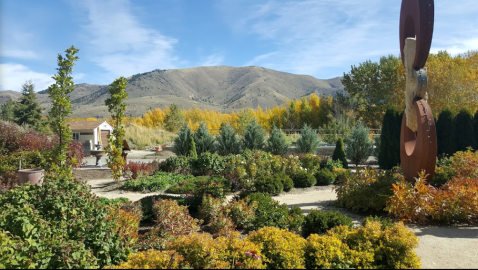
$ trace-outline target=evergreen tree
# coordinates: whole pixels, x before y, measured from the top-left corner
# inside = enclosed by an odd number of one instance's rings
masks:
[[[198,157],[196,149],[196,146],[193,136],[188,137],[190,138],[190,143],[189,147],[190,151],[189,149],[189,155],[187,155],[191,158],[197,159],[196,158]]]
[[[365,162],[372,152],[373,146],[372,142],[369,139],[369,129],[365,127],[363,123],[359,122],[354,128],[351,135],[347,141],[347,145],[346,154],[347,158],[356,166]],[[381,143],[384,144],[383,140]]]
[[[216,149],[219,155],[226,156],[224,155],[234,154],[238,154],[240,150],[240,146],[241,146],[240,142],[237,138],[234,129],[230,124],[229,122],[226,123],[221,125],[220,132],[219,130],[219,135],[216,139],[217,144],[216,145]]]
[[[42,125],[42,112],[41,114],[42,109],[37,101],[36,93],[34,91],[34,84],[29,80],[22,85],[22,96],[19,101],[15,108],[14,112],[15,118],[15,122],[20,125],[24,124],[28,125],[37,131],[41,129]]]
[[[265,149],[267,151],[275,155],[283,155],[287,153],[290,144],[288,143],[284,134],[281,130],[278,129],[274,126],[267,141],[267,145]]]
[[[50,121],[52,130],[59,136],[59,142],[56,144],[54,153],[55,163],[58,165],[53,167],[59,174],[60,176],[71,177],[72,174],[71,167],[66,165],[66,154],[69,142],[72,140],[72,133],[70,128],[66,124],[66,120],[72,112],[72,106],[70,102],[69,94],[74,90],[74,84],[72,74],[75,63],[79,58],[75,55],[79,50],[72,46],[66,50],[65,58],[60,54],[58,54],[58,73],[52,77],[56,82],[48,87],[47,92],[52,101],[52,106],[49,112]]]
[[[125,160],[122,156],[123,148],[123,140],[125,133],[123,122],[125,114],[126,106],[124,100],[128,98],[128,94],[125,90],[129,82],[124,77],[120,77],[113,82],[107,89],[110,94],[109,98],[105,100],[105,104],[108,108],[108,110],[111,114],[111,118],[114,123],[114,128],[112,133],[109,137],[105,150],[108,155],[107,161],[108,167],[112,170],[113,178],[117,182],[123,173],[123,168],[125,164]]]
[[[344,147],[344,143],[342,139],[343,138],[339,138],[336,143],[336,145],[335,149],[333,153],[332,160],[338,160],[342,162],[343,168],[348,169],[348,163],[346,159],[346,155]]]
[[[0,115],[0,119],[13,122],[15,121],[15,117],[14,113],[17,103],[10,99],[0,107],[1,111]]]
[[[254,118],[247,126],[245,131],[244,134],[243,140],[242,140],[244,148],[254,150],[261,150],[264,148],[265,140],[265,131],[261,129],[261,126],[257,124],[256,120]]]
[[[317,134],[311,127],[306,124],[302,128],[300,137],[297,141],[297,146],[299,153],[313,153],[315,154],[319,145],[318,135]]]
[[[455,138],[455,128],[454,117],[451,111],[447,108],[443,109],[438,116],[438,119],[436,123],[437,143],[437,152],[439,157],[444,155],[449,156],[453,155],[456,148],[455,143],[456,143]]]
[[[387,110],[383,118],[381,131],[380,138],[380,147],[378,151],[378,164],[381,169],[391,169],[395,166],[400,165],[400,144],[401,122],[402,120],[398,111],[392,108]]]
[[[165,129],[171,132],[176,132],[183,126],[185,122],[185,118],[184,117],[181,113],[181,111],[177,105],[173,103],[170,108],[170,110],[165,116],[164,122],[165,124]]]
[[[213,153],[215,149],[214,141],[215,141],[214,137],[209,134],[207,126],[203,123],[201,123],[198,128],[197,132],[196,133],[191,136],[193,136],[196,147],[197,155],[200,155],[205,152],[209,152]]]
[[[189,138],[192,136],[190,128],[189,128],[185,123],[179,132],[178,131],[178,135],[174,140],[174,146],[173,151],[176,155],[181,156],[187,156],[190,152],[190,147],[191,143]]]
[[[477,110],[474,116],[473,123],[474,123],[473,128],[474,126],[474,136],[473,136],[475,139],[475,144],[473,148],[474,150],[478,150],[478,110]]]
[[[473,118],[469,111],[463,108],[455,117],[455,131],[456,147],[456,151],[465,151],[467,147],[475,145],[475,141],[473,123]]]

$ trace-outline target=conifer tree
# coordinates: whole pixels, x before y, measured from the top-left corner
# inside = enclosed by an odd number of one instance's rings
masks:
[[[16,102],[12,101],[14,100],[9,99],[7,102],[2,105],[1,104],[0,110],[1,108],[0,119],[1,119],[5,121],[9,121],[14,122],[15,118],[14,111],[15,113]]]
[[[455,128],[454,117],[450,109],[446,108],[442,110],[438,116],[438,119],[436,123],[437,143],[437,152],[439,157],[444,155],[449,156],[453,155],[456,148],[455,143],[456,143],[455,136]]]
[[[246,128],[242,142],[244,148],[252,150],[261,150],[264,148],[265,140],[265,131],[261,129],[261,126],[257,124],[256,120],[254,119],[250,121]]]
[[[400,144],[401,122],[402,120],[397,110],[390,108],[386,112],[383,118],[381,131],[380,138],[380,144],[378,152],[378,164],[381,169],[391,169],[395,166],[400,165]]]
[[[216,149],[219,155],[226,156],[224,155],[234,154],[238,154],[240,150],[241,145],[235,133],[234,129],[230,124],[229,122],[226,123],[221,125],[220,132],[219,130],[219,135],[216,139]]]
[[[265,148],[265,150],[275,155],[283,155],[287,153],[290,145],[287,141],[285,136],[283,132],[274,126],[267,141],[267,145]]]
[[[188,156],[191,158],[196,159],[198,157],[196,149],[196,146],[193,136],[190,136],[189,139],[190,143],[189,148],[190,149],[189,152]]]
[[[315,154],[319,145],[318,134],[311,127],[306,124],[302,128],[300,137],[297,141],[297,146],[299,153],[313,153]]]
[[[26,124],[38,131],[42,129],[42,109],[37,101],[37,97],[34,91],[34,85],[31,80],[27,80],[22,86],[22,96],[16,106],[14,110],[15,122],[20,125]]]
[[[475,145],[476,138],[474,136],[473,117],[467,109],[463,109],[455,116],[455,131],[456,147],[456,151],[465,151],[469,147]]]
[[[57,69],[59,72],[52,77],[56,82],[48,87],[47,92],[52,101],[52,106],[49,112],[50,121],[52,130],[59,136],[59,142],[56,144],[54,152],[56,166],[52,168],[60,175],[58,176],[71,177],[72,174],[71,167],[66,165],[66,154],[68,145],[72,138],[72,133],[70,128],[66,124],[66,119],[72,112],[72,106],[70,102],[69,94],[74,90],[74,84],[72,75],[74,63],[80,58],[75,55],[79,50],[72,46],[65,50],[66,54],[64,58],[61,54],[58,54],[57,62],[59,67]]]
[[[337,160],[341,162],[343,167],[343,168],[348,169],[348,163],[346,159],[346,155],[344,147],[344,143],[342,138],[339,138],[336,143],[336,145],[335,149],[333,153],[332,160]]]
[[[347,143],[346,155],[349,160],[356,166],[365,162],[372,152],[373,145],[369,138],[369,129],[365,127],[363,123],[360,121],[354,128],[350,137],[348,138]]]
[[[215,141],[214,137],[210,135],[207,126],[203,123],[201,123],[198,128],[197,132],[196,133],[191,136],[193,136],[196,147],[197,155],[200,155],[205,152],[209,152],[213,153],[215,149],[214,142]]]
[[[178,131],[178,135],[174,140],[174,146],[173,151],[176,155],[181,156],[187,156],[190,152],[190,139],[188,139],[192,136],[190,128],[185,123],[179,132]]]

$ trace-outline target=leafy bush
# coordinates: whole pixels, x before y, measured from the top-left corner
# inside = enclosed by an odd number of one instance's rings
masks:
[[[191,178],[187,178],[169,187],[166,191],[167,193],[180,194],[188,194],[194,192],[197,186],[203,186],[208,185],[212,183],[222,183],[226,188],[225,192],[227,195],[230,191],[226,190],[230,188],[229,181],[225,178],[218,176],[199,176]]]
[[[339,138],[336,143],[336,146],[333,153],[332,160],[336,161],[340,161],[342,163],[342,167],[344,168],[348,168],[348,163],[346,159],[346,156],[344,147],[344,143],[342,139],[343,138]]]
[[[352,228],[353,224],[353,219],[336,211],[327,211],[311,210],[305,218],[305,220],[302,226],[302,235],[306,238],[312,234],[324,234],[329,230],[335,227],[342,225]]]
[[[299,171],[293,175],[292,178],[292,179],[294,183],[294,187],[299,188],[307,188],[315,185],[317,180],[316,179],[312,174],[306,171]]]
[[[317,133],[310,127],[306,124],[305,124],[301,131],[301,135],[299,139],[297,141],[297,148],[299,153],[313,153],[315,154],[319,145],[319,142]]]
[[[379,222],[381,225],[381,229],[384,230],[384,229],[393,227],[395,224],[391,219],[386,217],[380,216],[373,216],[375,217],[370,216],[363,219],[361,226],[362,225],[364,228],[368,222]]]
[[[235,230],[236,227],[231,218],[226,215],[225,214],[221,208],[219,212],[216,216],[215,215],[212,219],[210,225],[210,230],[214,237],[222,236],[224,237],[228,237],[234,234]]]
[[[250,202],[252,203],[248,203],[243,199],[238,199],[236,200],[231,200],[227,206],[225,207],[225,211],[228,217],[230,217],[233,222],[237,227],[238,229],[242,229],[249,230],[253,227],[253,224],[255,216],[255,211],[259,204],[255,201]]]
[[[215,147],[214,143],[215,141],[214,137],[210,135],[207,126],[203,123],[201,123],[198,128],[197,132],[192,135],[194,139],[196,146],[197,155],[201,155],[201,153],[209,152],[213,153],[215,151]]]
[[[117,266],[105,267],[105,269],[183,269],[185,266],[184,259],[181,255],[177,255],[175,251],[166,251],[149,250],[128,255],[128,260],[124,262]]]
[[[190,171],[189,166],[188,158],[183,156],[176,157],[172,156],[167,159],[159,164],[159,169],[162,171],[174,173],[182,173],[184,174]]]
[[[118,205],[124,203],[128,203],[129,201],[129,199],[122,197],[111,199],[110,199],[103,197],[98,197],[98,204],[104,206],[109,206]]]
[[[304,249],[306,242],[302,237],[286,230],[274,227],[265,227],[249,234],[247,239],[259,246],[266,260],[265,261],[268,269],[302,269],[305,267],[304,254],[305,256]]]
[[[213,218],[219,215],[219,213],[221,210],[222,206],[224,203],[224,199],[219,198],[215,198],[210,195],[206,196],[205,194],[203,197],[201,206],[199,208],[199,218],[200,218],[205,221],[203,222],[206,224],[210,223]]]
[[[274,126],[267,141],[267,144],[265,148],[266,151],[271,153],[274,155],[285,155],[288,151],[289,145],[283,132],[278,129]]]
[[[364,163],[371,154],[373,147],[373,143],[369,139],[369,130],[361,121],[353,128],[351,136],[348,138],[347,142],[346,156],[353,164],[358,165]],[[381,141],[381,145],[385,142]]]
[[[373,170],[363,170],[352,174],[342,183],[335,186],[335,190],[337,195],[337,205],[351,210],[357,212],[373,212],[383,212],[389,198],[393,195],[392,186],[400,180],[392,171],[386,171],[380,172]]]
[[[250,121],[246,128],[242,142],[242,144],[245,149],[256,150],[261,150],[264,148],[265,142],[265,131],[261,129],[261,126],[257,124],[256,120],[255,119],[251,121]]]
[[[189,127],[185,124],[178,133],[178,135],[174,140],[174,146],[173,151],[176,155],[181,156],[186,156],[189,154],[190,150],[190,143],[191,131]]]
[[[3,174],[8,171],[13,172],[19,169],[20,158],[21,160],[21,169],[43,168],[47,166],[47,162],[41,152],[34,150],[36,151],[21,151],[13,153],[6,155],[0,155],[0,174]]]
[[[164,190],[170,186],[179,182],[187,178],[191,178],[194,176],[188,175],[182,175],[171,173],[162,172],[158,172],[152,176],[133,180],[127,180],[123,185],[123,189],[127,190],[136,191],[145,191],[150,192]]]
[[[124,165],[123,168],[123,174],[127,175],[131,174],[131,178],[133,179],[137,179],[139,177],[148,176],[155,172],[157,169],[158,164],[156,161],[148,162],[132,162],[130,161],[129,163]]]
[[[177,201],[169,199],[164,200],[160,199],[153,204],[153,214],[156,218],[156,223],[155,227],[158,229],[158,233],[160,237],[171,236],[176,236],[187,235],[191,233],[195,232],[199,230],[199,222],[197,219],[193,219],[189,214],[186,206],[180,206]]]
[[[420,178],[413,186],[405,182],[401,182],[393,185],[393,193],[387,206],[387,210],[396,217],[408,222],[427,224],[432,222],[449,223],[472,222],[478,220],[478,203],[475,196],[478,192],[478,179],[463,179],[455,178],[439,188],[434,188],[425,184],[424,176],[420,174]]]
[[[327,159],[323,159],[320,163],[320,168],[323,169],[328,169],[329,171],[333,171],[337,168],[343,168],[342,163],[335,160]]]
[[[284,188],[281,179],[271,176],[261,176],[256,179],[254,184],[255,186],[256,192],[264,193],[265,194],[269,194],[273,196],[278,195],[282,192]]]
[[[219,135],[216,139],[216,149],[219,155],[224,156],[231,154],[237,154],[240,152],[241,144],[236,135],[234,129],[230,124],[228,121],[226,124],[222,124],[220,128]]]
[[[153,214],[153,205],[157,200],[161,199],[166,200],[164,199],[169,199],[174,200],[178,202],[178,205],[185,205],[185,199],[181,197],[170,196],[166,195],[155,195],[151,196],[143,197],[140,201],[142,212],[143,212],[142,221],[149,222],[153,221],[156,217]]]
[[[203,152],[195,159],[190,159],[189,164],[190,162],[190,169],[194,175],[206,175],[219,174],[223,172],[225,168],[226,159],[218,155],[207,152]]]
[[[471,178],[478,179],[478,150],[474,152],[470,149],[466,151],[459,151],[454,154],[450,159],[451,163],[450,167],[453,172],[454,176],[461,178]]]
[[[435,187],[440,187],[452,179],[454,176],[453,170],[449,166],[445,166],[443,167],[436,167],[435,172],[431,181],[430,184]]]
[[[302,167],[312,171],[319,168],[321,163],[325,162],[326,159],[320,158],[322,157],[309,153],[305,153],[307,154],[299,154],[298,158],[299,158]]]
[[[134,226],[132,216],[128,217],[125,223],[119,223],[114,208],[102,206],[98,203],[98,198],[91,194],[89,186],[69,179],[47,179],[42,187],[28,185],[8,191],[0,197],[0,225],[0,229],[9,233],[14,238],[25,242],[28,238],[29,256],[44,256],[33,261],[35,268],[54,268],[83,267],[87,268],[118,263],[126,258],[130,251],[132,239],[136,236],[124,233],[133,227],[121,228],[126,223]],[[18,249],[14,245],[13,252]]]
[[[294,187],[294,183],[292,179],[286,174],[282,172],[280,172],[273,175],[272,178],[279,180],[280,180],[283,186],[283,191],[288,192]]]
[[[334,173],[329,170],[325,168],[325,169],[318,170],[314,175],[316,179],[317,183],[315,184],[321,186],[326,186],[334,183],[335,179],[335,177]]]
[[[194,191],[186,196],[186,202],[189,207],[189,211],[193,213],[197,212],[199,206],[202,205],[204,195],[211,195],[213,198],[224,199],[226,194],[230,193],[231,188],[222,181],[213,181],[212,177],[208,178],[205,178],[205,181],[201,181],[195,182],[195,186]]]

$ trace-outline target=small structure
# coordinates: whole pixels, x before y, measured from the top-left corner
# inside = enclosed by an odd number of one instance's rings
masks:
[[[84,155],[90,155],[90,150],[103,150],[107,143],[109,134],[112,134],[113,127],[105,121],[72,121],[67,123],[72,131],[73,135],[73,139],[83,143]]]

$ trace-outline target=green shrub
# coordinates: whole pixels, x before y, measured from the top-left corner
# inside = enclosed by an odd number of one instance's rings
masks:
[[[124,203],[126,203],[130,202],[130,200],[126,198],[122,197],[110,199],[103,197],[99,197],[98,200],[98,204],[102,205],[103,206],[107,206],[116,205]]]
[[[343,138],[339,138],[336,143],[336,146],[333,153],[332,160],[336,161],[340,161],[342,163],[342,167],[347,169],[348,167],[348,163],[346,159],[346,156],[344,147],[344,143],[342,139]]]
[[[187,194],[191,193],[195,190],[196,186],[204,186],[208,185],[213,182],[216,183],[222,183],[226,188],[226,189],[230,187],[228,180],[222,177],[218,176],[196,176],[198,177],[188,178],[183,180],[170,187],[166,190],[167,193],[180,194]],[[226,191],[227,195],[230,191]]]
[[[274,126],[267,141],[267,144],[265,149],[266,151],[271,153],[274,155],[283,155],[287,153],[288,152],[289,144],[283,132]]]
[[[8,171],[15,171],[19,169],[20,161],[21,157],[21,168],[24,169],[43,168],[48,167],[44,152],[34,151],[17,151],[19,152],[10,153],[3,155],[0,154],[0,175],[1,175]]]
[[[180,156],[176,157],[172,156],[167,159],[159,164],[159,168],[161,171],[175,173],[184,173],[189,172],[190,168],[189,167],[189,160],[188,158],[184,156]]]
[[[197,132],[192,135],[193,136],[196,147],[197,155],[201,155],[202,153],[209,152],[213,153],[215,151],[215,147],[214,143],[215,141],[214,137],[210,135],[207,126],[203,123],[201,123],[198,128]]]
[[[342,225],[352,228],[353,224],[353,219],[336,211],[327,211],[311,210],[305,218],[305,220],[302,226],[302,235],[306,238],[312,234],[324,234],[329,230],[335,227]]]
[[[188,156],[193,159],[196,159],[197,157],[197,153],[196,146],[193,136],[190,136],[190,140],[189,138],[190,143]]]
[[[475,140],[473,124],[473,118],[470,112],[466,109],[462,109],[455,117],[455,132],[456,148],[455,152],[460,151],[466,151],[468,147],[475,145]]]
[[[195,185],[193,192],[186,196],[186,202],[189,206],[188,208],[190,212],[194,214],[197,213],[199,206],[202,205],[203,197],[205,195],[210,195],[214,198],[225,199],[225,195],[229,194],[231,191],[230,185],[226,184],[225,178],[218,181],[214,181],[214,177],[204,177],[204,181],[198,181],[194,183]]]
[[[178,133],[178,135],[174,140],[174,144],[173,151],[176,155],[181,156],[186,156],[190,153],[191,141],[190,143],[191,132],[190,128],[185,124]]]
[[[360,121],[353,129],[350,137],[348,138],[347,143],[346,155],[349,160],[356,166],[365,162],[372,152],[373,147],[373,143],[369,139],[369,129]],[[381,141],[381,144],[384,144],[384,141]]]
[[[305,123],[301,131],[301,135],[299,139],[297,141],[297,148],[299,153],[311,153],[315,154],[319,145],[318,135],[317,134],[313,129],[306,124]]]
[[[223,203],[224,204],[225,200],[221,198],[215,198],[210,195],[203,195],[202,202],[201,206],[199,206],[199,218],[203,220],[205,224],[207,224],[211,222],[214,217],[218,216],[222,208]]]
[[[456,144],[455,133],[454,117],[452,112],[448,108],[444,108],[438,116],[438,119],[436,123],[437,147],[437,152],[438,156],[452,156],[456,149],[455,142]]]
[[[188,178],[194,177],[190,175],[183,175],[171,173],[163,172],[159,172],[150,177],[128,180],[123,184],[123,189],[127,190],[136,191],[143,191],[150,192],[164,190],[170,186],[177,183],[182,180]]]
[[[449,181],[454,177],[454,173],[451,167],[449,166],[444,166],[440,167],[436,167],[434,175],[431,181],[430,182],[431,185],[435,187],[440,187],[445,184]]]
[[[265,132],[266,131],[262,130],[261,126],[257,124],[256,120],[255,119],[251,121],[250,121],[246,128],[242,142],[242,144],[245,149],[256,150],[261,150],[264,148],[265,142]]]
[[[27,185],[7,191],[0,198],[0,228],[9,233],[13,238],[29,242],[30,253],[46,257],[33,261],[35,268],[67,268],[80,265],[85,268],[117,264],[126,259],[132,247],[132,235],[124,232],[113,214],[118,211],[100,204],[97,197],[91,193],[89,186],[70,179],[47,179],[42,187]],[[93,257],[94,263],[88,265]]]
[[[392,184],[396,184],[399,180],[394,175],[393,171],[386,171],[378,172],[374,170],[358,170],[357,172],[353,173],[347,178],[345,182],[336,185],[335,190],[337,194],[337,205],[351,210],[356,212],[375,213],[373,212],[382,213],[389,198],[393,195]]]
[[[381,131],[380,138],[380,143],[377,156],[379,167],[382,169],[391,169],[396,166],[400,164],[400,134],[401,130],[402,116],[397,110],[388,108],[383,118]]]
[[[381,216],[373,216],[375,217],[370,216],[363,219],[362,223],[361,223],[364,228],[368,222],[379,222],[381,225],[381,229],[383,230],[387,228],[392,228],[395,224],[395,222],[389,218]]]
[[[153,214],[156,218],[156,223],[155,227],[157,228],[160,237],[171,236],[178,236],[187,235],[191,233],[195,232],[199,230],[199,221],[192,218],[189,214],[186,206],[179,206],[176,200],[167,199],[165,200],[160,199],[153,204]]]
[[[210,152],[203,152],[195,159],[190,159],[189,164],[190,162],[190,169],[194,175],[204,175],[219,174],[223,172],[225,168],[226,159],[220,156],[215,154],[211,154]]]
[[[256,192],[264,193],[265,194],[269,194],[273,196],[279,195],[283,190],[284,188],[281,179],[276,178],[272,176],[261,176],[256,179],[254,184],[255,186]]]
[[[153,214],[153,204],[157,201],[161,199],[165,200],[168,199],[175,200],[177,201],[179,205],[186,205],[185,200],[184,198],[180,197],[164,195],[153,195],[151,196],[144,197],[138,202],[140,202],[142,211],[143,212],[142,221],[146,222],[150,222],[154,221],[156,217]]]
[[[222,124],[220,128],[219,135],[216,139],[216,149],[219,155],[224,156],[231,154],[237,154],[240,152],[241,144],[237,137],[233,128],[228,121],[226,124]]]
[[[313,174],[310,173],[304,170],[303,170],[296,172],[292,177],[292,179],[294,183],[294,187],[297,188],[307,188],[315,185],[317,180],[316,179]]]
[[[299,155],[299,159],[302,167],[307,169],[310,170],[314,170],[319,168],[321,163],[325,161],[325,159],[323,159],[319,156],[315,155],[311,153],[307,153],[303,155]]]
[[[335,181],[335,177],[334,173],[329,170],[325,168],[325,169],[318,170],[314,175],[315,177],[317,182],[316,185],[322,186],[326,186],[334,183]]]
[[[283,191],[288,192],[294,187],[294,183],[292,179],[286,174],[282,172],[280,172],[275,174],[271,177],[281,181],[283,187]]]
[[[334,171],[335,168],[343,168],[342,163],[335,160],[327,159],[323,159],[320,163],[320,169],[327,169],[330,171]]]
[[[232,199],[229,203],[225,208],[228,217],[230,217],[233,222],[237,227],[239,229],[251,230],[253,228],[253,224],[255,216],[255,211],[258,206],[258,202],[254,201],[248,203],[243,199]]]

